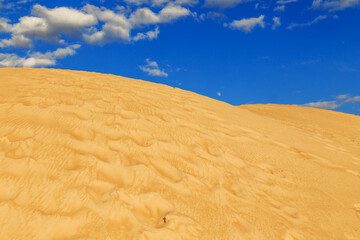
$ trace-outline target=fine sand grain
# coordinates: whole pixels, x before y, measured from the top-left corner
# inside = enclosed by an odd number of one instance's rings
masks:
[[[72,71],[40,69],[0,69],[0,239],[12,240],[29,239],[43,240],[58,239],[97,239],[102,240],[139,239],[170,240],[182,239],[267,240],[305,240],[320,239],[353,240],[360,239],[360,116],[297,106],[265,105],[234,106],[186,91],[162,85],[110,75]]]

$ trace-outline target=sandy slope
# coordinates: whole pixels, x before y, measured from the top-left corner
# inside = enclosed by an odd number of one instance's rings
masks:
[[[305,239],[360,239],[360,116],[295,106],[259,105],[237,107],[189,92],[167,86],[110,75],[72,71],[37,69],[0,69],[0,239],[167,239],[282,239],[286,240]]]

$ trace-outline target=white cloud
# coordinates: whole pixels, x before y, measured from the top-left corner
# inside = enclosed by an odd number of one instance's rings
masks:
[[[331,11],[335,11],[342,10],[347,8],[354,7],[359,4],[360,1],[358,0],[313,0],[312,7],[313,9],[320,8],[325,9]]]
[[[218,97],[222,96],[222,93],[221,92],[217,92],[217,96],[220,96]]]
[[[171,6],[173,5],[168,5],[168,6],[164,8],[161,10],[159,15],[162,22],[170,22],[178,18],[190,15],[190,11],[187,9],[180,6],[175,6],[177,5]]]
[[[313,8],[319,8],[322,4],[323,0],[313,0],[312,5]]]
[[[305,104],[303,105],[305,106],[317,108],[326,109],[336,109],[346,104],[353,104],[359,102],[360,102],[360,96],[351,97],[351,96],[347,94],[343,94],[334,97],[335,100],[329,101],[323,101],[313,102]]]
[[[196,0],[124,0],[125,3],[138,6],[143,5],[150,5],[154,7],[156,7],[163,6],[168,4],[183,5],[194,5],[198,3],[200,1]]]
[[[276,3],[279,4],[287,4],[296,2],[299,0],[277,0]]]
[[[49,24],[43,18],[30,16],[26,16],[20,18],[18,23],[12,26],[12,31],[13,35],[24,35],[24,37],[31,36],[45,38],[49,38],[50,34],[52,38],[55,32],[50,29],[50,28]]]
[[[197,4],[200,2],[197,0],[177,0],[173,3],[179,5],[188,5],[192,6]]]
[[[207,7],[211,7],[228,8],[235,7],[237,5],[241,3],[253,1],[254,0],[205,0],[205,2],[204,6]]]
[[[137,31],[133,37],[131,34],[133,30],[163,23],[169,23],[192,14],[189,10],[181,5],[193,5],[198,3],[198,0],[139,0],[131,2],[134,4],[149,4],[161,8],[155,12],[147,7],[140,8],[133,11],[131,7],[120,7],[116,8],[115,12],[104,7],[99,7],[88,4],[81,9],[77,9],[66,7],[60,7],[50,8],[37,4],[32,7],[31,15],[20,17],[17,22],[11,24],[9,20],[4,18],[0,18],[0,33],[7,33],[11,35],[4,39],[0,39],[0,48],[20,47],[25,48],[30,48],[34,47],[35,43],[40,40],[62,45],[64,45],[66,37],[71,37],[68,39],[80,39],[90,44],[104,44],[115,41],[134,42],[142,40],[152,40],[157,39],[160,33],[158,25],[152,30],[145,30]],[[24,57],[9,53],[1,53],[0,66],[28,66],[33,67],[54,65],[58,59],[75,54],[76,45],[71,45],[71,47],[61,48],[53,52],[48,52],[43,54],[38,52],[30,53]],[[168,76],[164,71],[150,65],[141,67],[143,70],[154,76]],[[0,4],[5,2],[0,0]],[[24,2],[29,0],[19,0]]]
[[[61,35],[67,34],[70,35],[75,35],[79,32],[84,30],[87,27],[97,24],[97,20],[94,16],[75,9],[63,7],[49,9],[37,4],[33,6],[32,11],[33,16],[25,16],[20,18],[18,23],[11,25],[7,24],[7,32],[11,32],[12,36],[10,39],[3,39],[0,44],[0,47],[31,47],[34,39],[40,39],[52,42],[61,42]]]
[[[167,77],[168,75],[165,71],[160,69],[156,61],[151,61],[148,57],[146,60],[146,65],[142,66],[139,66],[139,67],[143,72],[147,72],[148,74],[152,76],[163,77]]]
[[[320,15],[310,22],[304,23],[292,23],[286,28],[291,29],[292,29],[296,27],[303,27],[310,26],[314,24],[319,22],[320,21],[327,19],[327,16],[325,15]]]
[[[274,11],[285,11],[285,5],[280,5],[276,6],[273,10]]]
[[[138,33],[135,37],[131,37],[131,30],[140,26],[160,23],[171,22],[179,18],[190,14],[189,10],[180,6],[169,5],[160,10],[158,14],[154,13],[150,8],[140,8],[131,14],[129,18],[126,18],[124,14],[115,13],[110,10],[102,8],[102,9],[92,5],[87,5],[82,9],[90,14],[94,15],[100,22],[105,22],[102,26],[101,30],[94,29],[91,33],[84,33],[83,36],[86,42],[94,44],[103,44],[109,42],[115,41],[118,39],[128,41],[134,40],[135,41],[146,39],[151,40],[156,39],[159,33],[158,27],[155,31],[150,31],[143,33]]]
[[[43,19],[49,24],[50,28],[49,30],[62,32],[76,32],[83,27],[91,26],[97,24],[97,20],[95,16],[83,12],[75,9],[65,7],[61,7],[50,9],[47,8],[38,4],[35,4],[32,10],[32,13],[37,16],[39,16]]]
[[[34,56],[36,57],[31,56],[27,58],[22,58],[18,56],[15,54],[0,54],[0,67],[41,67],[50,66],[55,64],[55,60],[51,59],[43,58],[44,57]]]
[[[18,23],[13,24],[9,24],[7,19],[0,18],[0,32],[7,32],[11,33],[11,38],[0,40],[0,48],[9,47],[21,47],[28,48],[33,47],[34,41],[41,40],[61,44],[64,42],[63,37],[68,36],[75,38],[80,38],[90,44],[104,44],[115,41],[123,41],[128,42],[132,40],[136,40],[146,39],[151,40],[157,38],[159,30],[138,33],[133,38],[131,35],[131,30],[148,25],[172,22],[180,18],[192,14],[189,10],[179,5],[171,4],[173,3],[190,4],[198,1],[192,0],[179,0],[171,1],[165,0],[169,3],[157,13],[148,8],[139,8],[128,17],[125,15],[124,11],[115,13],[114,11],[102,7],[102,8],[88,4],[79,10],[65,7],[59,7],[51,9],[45,7],[38,4],[34,5],[31,11],[32,15],[19,18]],[[160,4],[161,0],[153,0],[150,2]]]
[[[346,102],[349,103],[353,103],[360,102],[360,96],[357,96],[353,97],[346,99]]]
[[[332,110],[333,109],[335,109],[341,106],[341,104],[337,104],[336,101],[320,101],[318,102],[313,102],[305,104],[304,105],[304,106],[316,108]]]
[[[167,77],[168,75],[167,73],[162,70],[158,69],[153,69],[146,67],[141,66],[140,69],[143,71],[148,73],[149,75],[154,76],[163,77]]]
[[[272,28],[274,31],[277,27],[281,26],[281,21],[279,17],[273,17],[273,23]]]
[[[339,95],[335,97],[337,101],[338,100],[340,101],[343,100],[348,99],[350,96],[347,94],[341,94],[343,95]]]
[[[187,9],[183,7],[174,5],[169,5],[165,7],[157,14],[155,13],[150,9],[148,8],[141,8],[137,9],[133,14],[132,13],[129,19],[130,23],[135,27],[142,25],[154,24],[159,23],[164,23],[171,22],[179,18],[184,17],[190,15],[190,11]]]
[[[205,21],[207,19],[214,20],[212,21],[218,20],[222,20],[227,19],[227,17],[224,13],[215,11],[208,11],[210,12],[200,14],[199,17],[199,18],[201,21]]]
[[[4,39],[0,41],[0,48],[9,47],[19,47],[28,48],[32,47],[32,41],[28,38],[23,35],[14,35],[9,39]]]
[[[108,42],[114,41],[118,39],[125,40],[130,40],[130,32],[132,27],[130,23],[126,17],[122,14],[117,14],[110,10],[102,8],[97,7],[89,4],[83,7],[83,11],[84,11],[93,16],[100,21],[105,23],[102,26],[101,30],[93,29],[91,33],[84,33],[83,37],[86,42],[93,44],[104,44]]]
[[[6,32],[10,32],[11,30],[11,26],[12,25],[8,24],[9,20],[5,18],[0,18],[0,33]]]
[[[136,5],[149,4],[149,0],[124,0],[124,2],[127,2],[125,3]]]
[[[156,39],[158,36],[160,32],[158,27],[156,27],[155,30],[146,32],[147,33],[138,33],[134,38],[133,36],[133,41],[146,40],[146,39],[151,40]]]
[[[279,0],[275,2],[278,4],[273,10],[274,11],[285,11],[286,6],[284,5],[292,3],[299,1],[297,0]]]
[[[256,18],[247,18],[249,19],[244,18],[240,20],[235,20],[232,22],[228,24],[223,24],[226,26],[230,27],[230,28],[243,31],[247,33],[251,32],[256,26],[261,26],[259,27],[264,28],[265,26],[264,19],[264,15],[262,15]]]
[[[130,17],[130,22],[135,26],[143,24],[152,24],[159,23],[160,21],[160,17],[151,10],[148,8],[139,8],[141,9],[137,9]]]
[[[63,48],[59,48],[52,52],[41,53],[37,52],[30,54],[26,57],[20,57],[15,54],[0,54],[0,67],[32,67],[30,68],[37,67],[43,67],[55,65],[57,59],[62,59],[69,56],[76,54],[76,50],[81,46],[76,44]]]
[[[32,0],[21,0],[17,1],[17,4],[24,4],[34,1]]]
[[[78,44],[74,44],[74,45],[69,46],[65,48],[59,48],[53,52],[52,52],[50,56],[55,59],[62,59],[68,56],[71,56],[76,54],[76,51],[74,51],[82,46]]]

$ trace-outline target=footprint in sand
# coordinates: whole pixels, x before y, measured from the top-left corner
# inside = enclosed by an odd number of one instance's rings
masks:
[[[360,203],[356,203],[358,204],[354,204],[354,208],[356,212],[360,214]]]

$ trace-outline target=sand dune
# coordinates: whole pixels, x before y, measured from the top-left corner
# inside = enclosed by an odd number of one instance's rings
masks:
[[[360,239],[360,116],[297,106],[263,105],[234,106],[186,91],[162,85],[110,75],[73,71],[38,69],[0,69],[0,239],[105,239],[167,239],[274,239],[292,240],[307,239]]]

